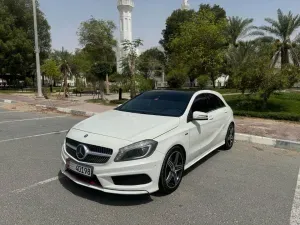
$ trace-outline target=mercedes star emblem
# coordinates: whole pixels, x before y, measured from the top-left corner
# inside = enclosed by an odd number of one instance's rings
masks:
[[[76,151],[76,155],[79,160],[81,160],[85,159],[86,156],[89,150],[88,149],[85,145],[80,144],[79,146],[78,144]]]

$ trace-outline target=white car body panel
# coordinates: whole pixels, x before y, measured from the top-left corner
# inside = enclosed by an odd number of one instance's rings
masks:
[[[161,168],[166,154],[173,147],[177,145],[182,146],[186,154],[186,160],[184,168],[186,169],[225,143],[225,138],[229,125],[234,122],[233,113],[231,109],[220,94],[213,91],[199,91],[194,94],[182,116],[178,117],[173,117],[150,115],[111,110],[91,117],[77,124],[68,132],[67,137],[81,143],[110,148],[113,152],[109,160],[105,163],[93,163],[81,162],[67,153],[65,143],[62,147],[62,163],[61,172],[78,184],[106,192],[124,194],[138,194],[153,193],[159,189],[159,180]],[[200,121],[195,120],[188,122],[187,118],[191,107],[197,95],[203,93],[212,93],[219,97],[224,103],[225,107],[219,109],[208,113],[208,120]],[[145,139],[151,139],[158,142],[156,149],[151,156],[142,159],[120,162],[115,162],[114,160],[120,148]],[[78,179],[66,170],[66,159],[70,158],[76,162],[94,167],[93,173],[101,183],[101,187],[92,185]],[[151,182],[146,184],[138,185],[115,185],[111,177],[117,176],[134,175],[145,174],[151,178]]]
[[[76,129],[106,136],[130,141],[132,142],[142,140],[146,138],[148,139],[152,139],[178,126],[179,122],[179,118],[173,117],[158,116],[124,112],[114,110],[110,110],[100,114],[98,114],[87,119],[74,126],[74,129]],[[113,121],[114,126],[111,125]]]

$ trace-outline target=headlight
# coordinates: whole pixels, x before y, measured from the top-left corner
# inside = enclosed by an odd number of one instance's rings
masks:
[[[152,140],[145,140],[127,146],[120,149],[117,155],[114,160],[116,162],[134,160],[148,157],[149,156],[153,153],[156,148],[158,143],[156,141]]]

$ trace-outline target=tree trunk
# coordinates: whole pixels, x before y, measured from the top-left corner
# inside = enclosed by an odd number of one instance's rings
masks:
[[[43,73],[42,75],[42,84],[44,87],[45,83],[45,78]]]
[[[129,64],[131,76],[131,82],[130,80],[131,84],[130,97],[133,98],[136,96],[136,92],[135,77],[135,60],[133,59],[131,60],[130,60]]]
[[[193,83],[195,79],[194,79],[190,77],[189,79],[190,81],[190,87],[193,87],[194,86]]]
[[[213,85],[214,90],[216,88],[215,83],[215,78],[213,73],[210,73],[210,77]]]
[[[100,86],[99,84],[100,88],[99,86],[101,98],[103,100],[105,100],[104,97],[105,81],[101,80],[100,82]]]
[[[131,76],[131,82],[130,80],[131,84],[130,97],[133,98],[136,96],[136,89],[135,85],[136,87],[135,82],[135,76],[133,73]]]
[[[284,47],[281,49],[281,66],[285,65],[289,63],[289,58],[288,49]]]
[[[263,103],[262,108],[265,109],[267,108],[267,104],[270,94],[266,93],[263,93],[262,95]]]
[[[67,94],[67,84],[68,86],[67,81],[67,74],[68,73],[64,72],[64,96],[67,97],[68,97]]]

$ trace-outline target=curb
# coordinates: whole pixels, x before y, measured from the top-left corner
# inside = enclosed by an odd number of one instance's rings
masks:
[[[4,99],[0,99],[0,102],[7,103],[11,103],[9,104],[14,103],[18,103],[16,101]]]
[[[236,133],[235,136],[235,140],[240,141],[244,141],[244,142],[260,144],[288,150],[295,150],[300,152],[300,142],[288,140],[275,139],[266,137],[252,135],[240,133]],[[55,110],[59,112],[70,114],[76,116],[83,116],[88,117],[98,114],[94,112],[89,112],[77,110],[69,109],[70,108],[55,107],[43,105],[38,105],[37,103],[36,107],[39,108],[46,109]],[[17,103],[17,101],[8,100],[4,99],[0,99],[0,102],[9,103]]]
[[[70,114],[76,116],[82,116],[89,117],[94,115],[98,113],[84,111],[78,110],[68,109],[70,108],[55,107],[43,105],[34,105],[38,108],[46,109],[55,110],[59,112]]]
[[[265,137],[258,136],[245,134],[240,133],[236,133],[235,138],[235,140],[240,141],[265,145],[288,150],[295,150],[300,152],[300,142],[288,140],[276,139]]]

